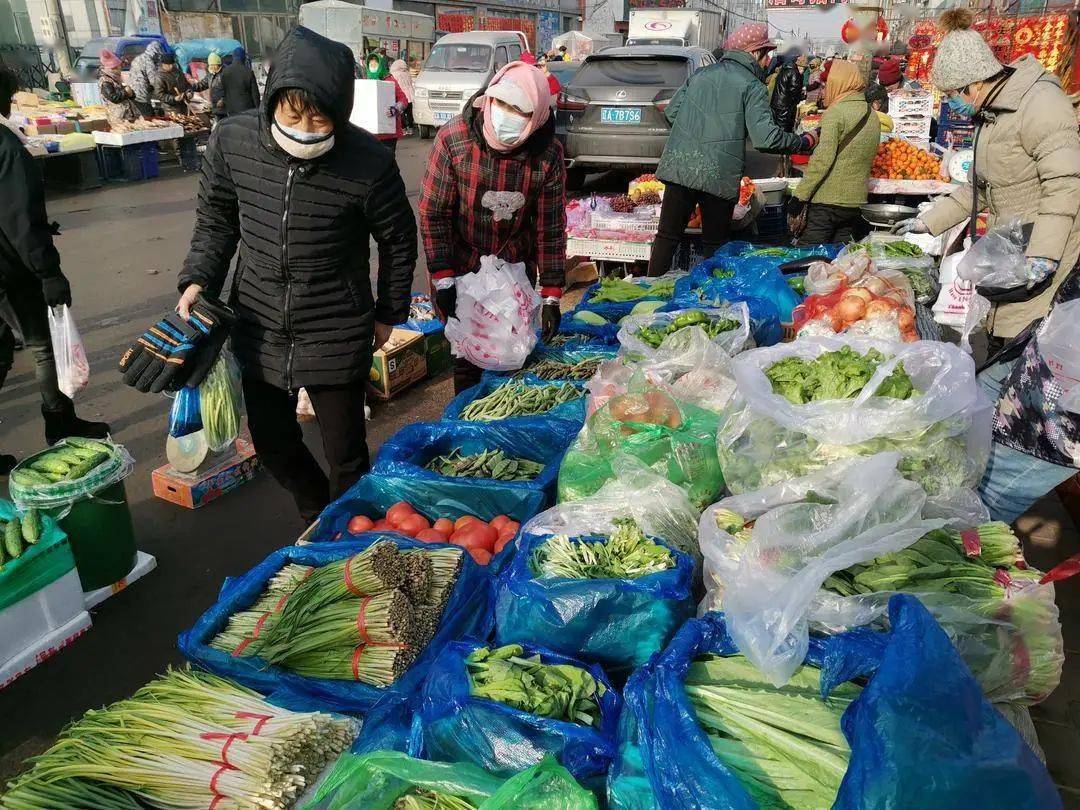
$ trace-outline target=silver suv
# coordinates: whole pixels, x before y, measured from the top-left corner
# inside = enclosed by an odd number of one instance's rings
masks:
[[[671,128],[664,111],[675,93],[696,70],[714,63],[713,55],[703,48],[668,46],[632,46],[610,48],[589,56],[558,98],[558,119],[566,123],[565,155],[570,188],[580,187],[587,173],[619,168],[634,170],[655,168],[661,156]]]

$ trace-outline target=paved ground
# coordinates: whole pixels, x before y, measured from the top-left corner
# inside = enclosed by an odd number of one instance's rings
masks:
[[[42,750],[63,725],[87,709],[126,696],[170,663],[180,662],[174,639],[213,602],[224,577],[241,573],[271,551],[293,541],[303,528],[288,498],[265,474],[202,510],[188,511],[152,497],[149,472],[163,463],[169,404],[164,397],[142,395],[122,385],[115,370],[116,357],[140,330],[174,304],[176,274],[186,252],[192,224],[196,178],[172,171],[155,180],[51,199],[48,210],[64,229],[58,243],[74,292],[76,317],[88,348],[92,370],[91,386],[77,400],[82,413],[111,421],[116,439],[128,447],[138,463],[126,485],[140,547],[158,558],[158,570],[93,611],[94,628],[73,645],[0,692],[0,781],[20,769],[23,759]],[[1068,654],[1062,688],[1033,713],[1050,768],[1069,805],[1080,807],[1080,621],[1080,582],[1071,581],[1058,588]],[[43,437],[28,356],[21,354],[0,400],[0,449],[22,455],[41,448]],[[1034,564],[1045,569],[1080,550],[1076,528],[1056,497],[1050,497],[1021,521]],[[403,424],[437,418],[452,391],[449,379],[429,383],[386,405],[376,405],[369,431],[373,450]],[[428,143],[405,141],[397,154],[413,206],[418,196]],[[769,160],[757,156],[751,175],[767,177]],[[413,289],[426,290],[427,279],[422,260]]]

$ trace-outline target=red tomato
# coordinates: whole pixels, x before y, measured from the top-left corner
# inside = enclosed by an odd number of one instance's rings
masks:
[[[375,524],[371,519],[364,515],[356,515],[349,520],[347,528],[350,534],[358,534],[364,532],[371,531]]]
[[[403,519],[398,525],[398,530],[409,536],[414,537],[421,531],[426,530],[431,528],[429,521],[423,516],[419,514],[412,514]]]
[[[494,553],[496,554],[500,553],[507,544],[512,541],[514,535],[506,535],[504,534],[499,537],[494,547]]]
[[[447,538],[454,532],[455,528],[454,522],[447,518],[440,518],[434,523],[433,528],[441,533]]]
[[[520,522],[510,520],[500,531],[500,533],[504,531],[513,534],[511,535],[516,535],[520,528]]]
[[[424,542],[445,542],[446,538],[443,534],[432,528],[428,528],[420,531],[416,534],[415,539]]]
[[[509,517],[500,513],[494,517],[489,523],[497,532],[501,532],[504,525],[510,521]]]
[[[454,522],[454,529],[459,530],[469,523],[478,520],[476,517],[470,515],[466,515],[461,517]]]
[[[380,519],[373,524],[372,529],[374,531],[393,531],[394,527],[385,519]]]
[[[415,512],[412,506],[406,502],[399,502],[391,506],[386,515],[386,520],[392,525],[396,527],[407,517]]]
[[[489,563],[493,556],[490,551],[482,548],[469,548],[469,552],[473,558],[478,564],[486,566]]]
[[[453,533],[450,538],[450,542],[468,549],[481,548],[490,551],[493,547],[495,537],[491,536],[492,530],[485,524],[479,521],[473,521]]]

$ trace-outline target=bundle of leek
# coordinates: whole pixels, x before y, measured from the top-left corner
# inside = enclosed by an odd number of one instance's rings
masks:
[[[212,806],[219,808],[259,807],[271,810],[289,807],[326,765],[348,747],[357,731],[355,721],[322,713],[295,713],[269,704],[253,692],[214,675],[186,670],[171,670],[126,699],[101,710],[90,711],[64,731],[51,749],[31,760],[34,767],[13,781],[0,803],[5,810],[34,810],[63,807],[78,810],[126,810],[144,806],[181,809]]]

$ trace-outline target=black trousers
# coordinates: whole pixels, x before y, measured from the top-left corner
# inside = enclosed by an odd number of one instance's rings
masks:
[[[412,129],[414,122],[412,111],[413,111],[413,103],[409,102],[403,112],[402,119],[404,129]]]
[[[462,358],[455,358],[453,367],[454,387],[454,391],[455,395],[479,383],[484,370]]]
[[[711,257],[719,247],[728,241],[731,228],[731,221],[736,201],[724,199],[711,194],[671,183],[666,183],[657,234],[653,243],[648,274],[652,276],[662,275],[670,270],[675,249],[684,236],[685,230],[696,205],[700,205],[702,217],[702,238],[705,255]]]
[[[44,407],[48,410],[57,410],[66,406],[70,400],[58,389],[56,365],[48,327],[47,308],[40,284],[36,281],[0,291],[0,319],[5,323],[0,330],[0,386],[1,388],[13,363],[13,352],[15,341],[12,329],[17,329],[22,336],[24,344],[31,350],[35,360],[35,377],[39,387]]]
[[[807,224],[803,234],[797,240],[798,245],[812,245],[834,243],[844,243],[862,238],[869,231],[869,227],[862,217],[860,208],[816,203],[810,203],[807,215]]]
[[[328,477],[304,443],[301,427],[296,418],[297,395],[265,382],[244,378],[243,385],[249,428],[258,457],[278,483],[291,493],[305,522],[311,523],[325,506],[342,494],[370,469],[364,412],[365,384],[363,379],[345,386],[306,386],[319,424],[325,453],[329,466]]]

